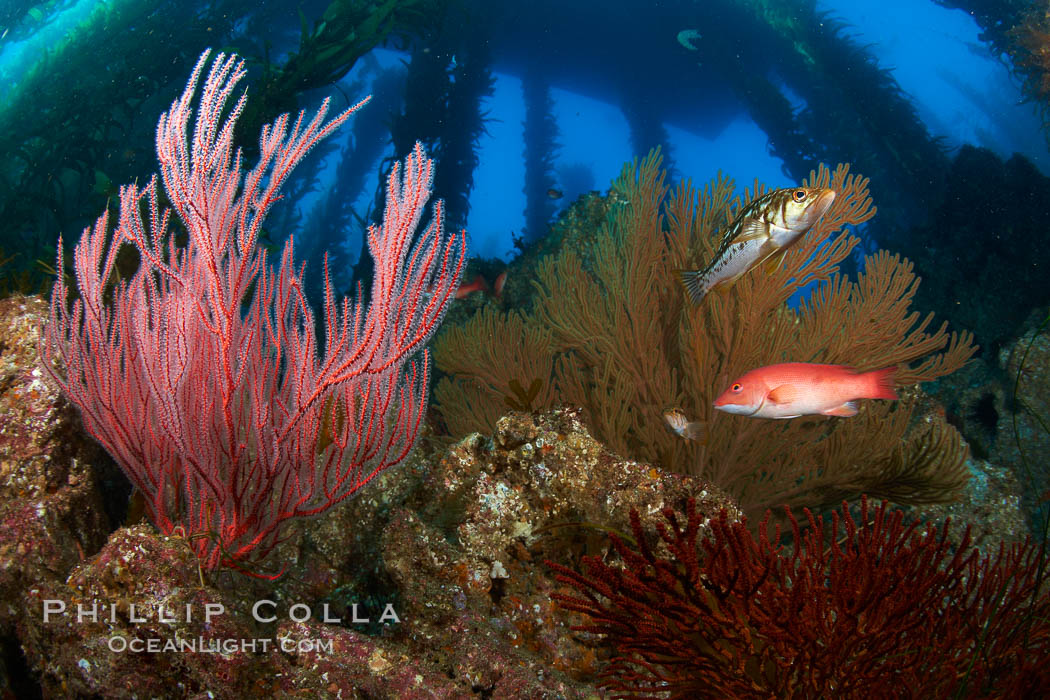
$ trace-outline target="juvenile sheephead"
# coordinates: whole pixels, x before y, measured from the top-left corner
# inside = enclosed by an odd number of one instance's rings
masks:
[[[693,302],[698,303],[711,289],[725,293],[739,278],[758,265],[765,263],[768,272],[773,273],[779,268],[785,252],[805,234],[828,210],[836,197],[836,191],[825,188],[796,187],[775,190],[757,198],[744,207],[725,232],[713,260],[702,270],[676,271]]]
[[[754,417],[784,419],[808,415],[851,417],[858,413],[857,399],[897,399],[894,382],[896,366],[862,373],[843,365],[800,363],[795,362],[772,365],[751,370],[735,381],[714,401],[714,408],[724,412]]]

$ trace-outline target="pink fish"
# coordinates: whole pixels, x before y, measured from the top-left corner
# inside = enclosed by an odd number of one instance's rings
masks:
[[[895,367],[860,373],[850,367],[839,365],[800,363],[782,363],[751,370],[735,381],[715,400],[714,407],[724,412],[755,417],[783,419],[809,415],[822,415],[848,417],[857,415],[857,399],[897,399],[894,383]]]
[[[478,274],[471,283],[465,283],[460,285],[454,295],[456,300],[460,300],[465,298],[475,292],[488,290],[488,285],[483,276]]]
[[[507,281],[508,272],[505,268],[497,277],[492,286],[492,293],[494,297],[501,298],[506,281]]]

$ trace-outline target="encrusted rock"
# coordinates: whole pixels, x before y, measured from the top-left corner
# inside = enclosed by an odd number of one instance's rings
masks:
[[[1009,380],[1003,400],[1005,410],[999,417],[995,452],[991,458],[995,463],[1008,469],[1016,477],[1024,507],[1029,513],[1036,511],[1043,501],[1050,500],[1050,464],[1046,457],[1050,450],[1050,373],[1050,334],[1044,331],[1033,339],[1030,333],[1000,351],[999,361]]]
[[[109,521],[103,509],[95,466],[106,461],[104,452],[80,432],[78,419],[46,379],[36,360],[40,329],[47,311],[47,304],[37,297],[13,297],[0,300],[0,626],[7,627],[22,615],[22,594],[28,587],[42,581],[62,579],[77,564],[100,549],[109,531]]]
[[[630,532],[629,512],[637,508],[648,527],[661,520],[660,511],[667,506],[681,509],[688,498],[696,498],[701,509],[714,513],[725,507],[735,519],[740,513],[724,494],[699,479],[669,473],[613,455],[591,437],[577,410],[562,409],[538,415],[512,413],[500,419],[492,441],[476,434],[451,447],[437,463],[402,513],[384,530],[384,559],[403,596],[404,615],[415,621],[411,633],[418,644],[436,647],[450,645],[463,677],[484,676],[483,669],[470,667],[471,654],[462,647],[469,640],[488,639],[490,644],[530,652],[521,663],[535,664],[535,658],[578,679],[595,670],[594,650],[577,644],[565,626],[578,622],[549,602],[555,586],[544,559],[576,566],[581,555],[606,551],[609,533]]]
[[[246,604],[201,584],[195,556],[183,538],[158,536],[149,525],[118,530],[97,556],[74,571],[66,582],[48,582],[28,590],[25,600],[26,614],[18,625],[19,637],[28,660],[36,672],[47,696],[163,697],[188,696],[208,689],[230,698],[221,688],[251,688],[259,671],[255,653],[223,646],[227,640],[250,640],[259,636],[251,626]],[[182,642],[207,651],[189,652]],[[269,661],[279,666],[286,661],[278,655]]]
[[[1001,542],[1009,543],[1023,541],[1028,533],[1020,503],[1020,490],[1016,477],[1009,469],[995,466],[987,461],[970,458],[966,464],[971,476],[961,500],[956,503],[917,507],[913,511],[924,520],[939,523],[950,517],[952,524],[948,532],[948,537],[958,545],[969,524],[972,543],[987,553],[995,554]]]
[[[225,570],[203,572],[185,538],[161,535],[145,522],[109,533],[110,520],[122,518],[128,486],[106,454],[84,434],[75,414],[43,379],[35,361],[38,333],[46,307],[38,298],[0,301],[0,328],[5,334],[0,391],[0,638],[17,641],[42,692],[52,696],[163,697],[168,695],[235,698],[262,694],[313,697],[494,697],[593,698],[596,651],[575,641],[567,626],[581,621],[554,606],[549,595],[557,586],[545,560],[576,566],[582,554],[606,552],[610,533],[627,532],[632,507],[650,529],[664,507],[681,508],[690,497],[711,514],[724,507],[739,518],[735,505],[709,484],[615,456],[592,438],[577,412],[568,408],[538,415],[512,413],[501,419],[493,436],[473,435],[440,452],[427,434],[404,466],[386,471],[346,503],[317,519],[293,524],[269,560],[247,567],[256,576],[285,572],[276,582]],[[253,606],[265,600],[262,617]],[[105,502],[102,492],[118,494]]]

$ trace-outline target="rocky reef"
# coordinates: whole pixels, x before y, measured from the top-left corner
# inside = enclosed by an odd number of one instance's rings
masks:
[[[84,434],[76,415],[42,378],[35,353],[46,304],[35,296],[0,300],[0,642],[3,646],[3,690],[15,696],[238,697],[265,692],[283,697],[597,697],[597,676],[614,650],[592,635],[570,629],[588,621],[551,600],[570,591],[547,563],[578,569],[584,556],[617,559],[609,535],[630,539],[632,509],[653,537],[667,507],[681,513],[692,498],[698,510],[738,522],[741,512],[720,489],[695,477],[668,473],[645,463],[622,459],[593,439],[578,410],[566,407],[536,414],[512,412],[500,419],[492,435],[473,434],[449,447],[427,433],[405,466],[383,473],[359,495],[323,517],[295,524],[271,557],[248,575],[224,569],[207,575],[185,537],[159,535],[142,517],[117,466]],[[1000,389],[993,402],[1003,411],[992,461],[970,459],[971,484],[963,504],[912,510],[912,514],[938,523],[947,515],[972,524],[974,540],[986,551],[1023,530],[1018,482],[1009,463],[1007,395]],[[1022,369],[1033,377],[1018,401],[1039,402],[1046,344],[1036,342]],[[1003,350],[1007,368],[1020,367],[1017,351]],[[945,411],[929,397],[922,413]],[[972,421],[958,423],[964,433],[975,430]],[[1021,431],[1038,429],[1028,418]]]
[[[576,410],[565,408],[541,414],[512,413],[500,420],[493,436],[474,434],[447,449],[434,440],[422,440],[410,463],[384,474],[355,498],[324,517],[298,524],[254,578],[225,569],[207,577],[185,538],[161,535],[137,518],[110,458],[83,435],[77,418],[35,369],[36,337],[47,306],[39,298],[21,297],[0,301],[3,354],[0,511],[0,620],[5,648],[7,688],[17,695],[137,697],[237,697],[263,692],[286,697],[590,697],[603,650],[568,630],[582,619],[556,607],[550,595],[562,588],[544,561],[574,566],[582,555],[608,552],[608,533],[629,532],[629,512],[636,509],[649,526],[660,520],[663,507],[681,508],[691,498],[712,513],[724,508],[736,520],[740,512],[716,487],[615,456],[592,438]],[[284,567],[276,582],[261,578]]]

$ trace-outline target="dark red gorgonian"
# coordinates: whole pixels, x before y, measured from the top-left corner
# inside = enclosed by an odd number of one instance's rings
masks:
[[[559,581],[573,586],[581,595],[554,594],[561,607],[587,615],[591,622],[573,629],[605,635],[615,655],[602,674],[602,686],[624,696],[673,698],[776,697],[1015,697],[1050,688],[1050,595],[1045,587],[1035,593],[1041,549],[1029,543],[1000,548],[996,555],[983,555],[972,547],[968,532],[956,550],[946,537],[948,527],[905,525],[901,511],[889,511],[885,503],[871,511],[866,500],[861,502],[861,525],[857,525],[846,507],[834,514],[828,541],[821,521],[806,510],[809,527],[804,533],[788,510],[796,548],[790,555],[781,547],[779,527],[770,535],[767,516],[756,539],[743,523],[729,521],[724,511],[709,521],[689,502],[684,529],[671,509],[663,511],[668,525],[658,525],[660,544],[648,543],[636,512],[631,514],[635,544],[612,537],[623,564],[610,566],[596,557],[584,557],[585,575],[551,562]]]

